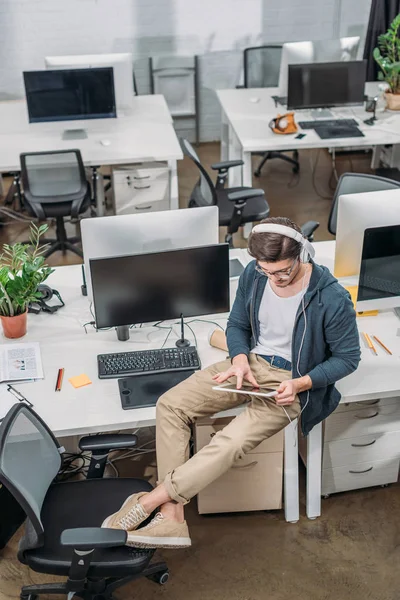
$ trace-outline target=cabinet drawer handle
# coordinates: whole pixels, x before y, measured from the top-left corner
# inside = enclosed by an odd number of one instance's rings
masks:
[[[361,471],[349,470],[349,473],[354,474],[361,474],[369,472],[373,470],[373,466],[370,467],[366,469]]]
[[[134,185],[133,187],[138,190],[147,189],[151,187],[151,185],[143,186],[138,186]]]
[[[144,176],[138,177],[140,176],[134,176],[134,179],[137,180],[146,179],[150,178],[150,175],[146,175],[148,176]]]
[[[234,465],[230,468],[237,469],[246,469],[251,468],[257,465],[258,463],[258,461],[254,461],[246,465]]]
[[[361,419],[370,419],[375,417],[379,415],[379,411],[377,411],[373,414],[368,416],[363,416],[355,415],[354,418]]]
[[[147,205],[149,206],[138,207],[140,206],[135,206],[135,210],[146,210],[151,209],[152,205]]]
[[[362,444],[358,444],[352,443],[351,446],[354,447],[365,447],[372,446],[375,442],[376,444],[376,439],[368,443]]]
[[[363,406],[372,406],[377,405],[380,401],[380,399],[376,399],[378,400],[370,401],[366,401],[356,402],[355,404]]]

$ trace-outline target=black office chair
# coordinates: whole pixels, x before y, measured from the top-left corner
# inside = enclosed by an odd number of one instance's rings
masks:
[[[243,54],[244,64],[244,88],[252,88],[277,87],[279,83],[280,66],[282,49],[282,45],[266,45],[264,46],[252,47],[245,49]],[[300,169],[298,150],[293,150],[293,157],[287,156],[284,152],[278,151],[272,151],[257,153],[253,153],[263,157],[259,165],[253,174],[257,177],[260,176],[263,167],[268,160],[278,158],[291,164],[293,168],[293,173],[298,173]]]
[[[218,172],[215,186],[205,168],[203,167],[197,154],[190,143],[186,139],[180,138],[180,142],[183,153],[192,160],[200,171],[200,177],[192,192],[188,206],[195,207],[217,205],[219,209],[219,225],[229,227],[225,239],[233,247],[233,234],[237,232],[240,226],[250,222],[258,221],[268,217],[270,210],[266,199],[263,190],[246,187],[225,188],[226,179],[230,168],[243,165],[243,160],[232,160],[214,164],[210,167]]]
[[[400,188],[400,182],[382,177],[373,174],[343,173],[339,179],[332,202],[331,208],[328,220],[328,230],[332,235],[336,235],[337,223],[338,202],[339,196],[346,194],[351,194],[396,189]],[[302,226],[303,235],[312,241],[313,234],[319,225],[314,221],[309,221]]]
[[[146,481],[128,478],[101,479],[107,455],[110,450],[135,446],[137,439],[132,435],[97,435],[83,438],[80,443],[81,449],[93,452],[88,478],[84,480],[53,483],[62,463],[61,448],[49,429],[33,410],[24,404],[15,404],[0,425],[0,483],[7,488],[25,511],[27,518],[24,534],[19,545],[18,559],[35,572],[68,578],[64,583],[60,581],[46,584],[33,584],[22,587],[20,600],[36,600],[39,595],[60,594],[91,600],[111,600],[113,592],[130,581],[144,576],[161,584],[166,583],[168,576],[167,566],[164,562],[149,564],[155,550],[137,550],[125,545],[127,536],[126,531],[100,528],[102,522],[111,513],[116,512],[129,495],[141,491],[148,491],[152,488]]]
[[[29,214],[41,220],[56,218],[56,239],[46,239],[42,241],[51,245],[44,254],[45,258],[59,250],[65,253],[68,249],[83,258],[82,250],[74,244],[80,243],[80,237],[67,238],[65,227],[64,218],[69,217],[76,219],[90,207],[91,201],[90,187],[87,180],[81,155],[79,150],[65,150],[59,151],[32,153],[24,153],[20,155],[21,169],[21,177],[24,195],[24,205]]]

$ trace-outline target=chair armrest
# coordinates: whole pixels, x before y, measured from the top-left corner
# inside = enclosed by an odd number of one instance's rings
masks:
[[[228,193],[228,199],[233,202],[244,202],[249,199],[264,196],[264,191],[261,189],[247,188],[249,189],[244,189],[239,191]]]
[[[91,528],[76,528],[64,530],[61,534],[60,542],[62,546],[75,548],[81,550],[89,550],[99,548],[108,548],[121,546],[125,545],[127,538],[127,532],[123,530],[102,528],[98,527]]]
[[[215,163],[211,165],[211,169],[220,171],[221,170],[227,170],[231,168],[232,167],[241,166],[245,163],[241,160],[237,159],[238,160],[232,160]]]
[[[309,221],[302,225],[301,230],[304,237],[310,241],[313,241],[313,235],[316,229],[319,227],[320,223],[315,221]]]
[[[82,437],[79,441],[79,448],[83,451],[97,451],[101,450],[108,451],[112,450],[132,448],[137,445],[137,436],[132,434],[97,434],[99,435],[87,436]]]

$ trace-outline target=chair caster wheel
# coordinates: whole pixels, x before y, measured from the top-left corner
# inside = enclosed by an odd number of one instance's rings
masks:
[[[300,170],[300,167],[298,166],[294,166],[292,170],[293,174],[298,174]]]
[[[36,600],[38,599],[38,595],[34,594],[22,594],[21,592],[20,596],[20,600]]]
[[[255,171],[254,172],[254,176],[258,178],[260,177],[261,173],[261,172],[257,170]]]
[[[389,487],[389,484],[383,484],[382,483],[381,488],[385,488]]]
[[[167,570],[147,576],[147,580],[148,579],[160,585],[164,585],[168,582],[170,575],[168,570]]]

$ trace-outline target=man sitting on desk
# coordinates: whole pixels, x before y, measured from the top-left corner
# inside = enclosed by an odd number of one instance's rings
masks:
[[[268,218],[254,228],[249,239],[249,252],[255,259],[246,268],[240,279],[235,301],[227,324],[227,341],[230,358],[196,373],[163,395],[157,403],[156,443],[159,484],[152,492],[132,495],[117,513],[107,518],[102,526],[128,530],[128,544],[137,547],[185,547],[191,544],[187,525],[184,519],[184,506],[194,496],[230,468],[236,460],[276,433],[301,414],[302,430],[305,436],[337,407],[341,396],[333,384],[355,370],[361,357],[355,312],[349,295],[325,267],[313,263],[314,249],[293,222],[286,218]],[[246,408],[222,430],[215,435],[209,444],[189,459],[189,444],[194,421],[247,402]],[[240,390],[244,380],[257,387],[262,386],[275,388],[279,393],[272,399],[213,390],[213,386],[229,380],[235,382]],[[147,526],[136,529],[159,506],[159,512]]]

